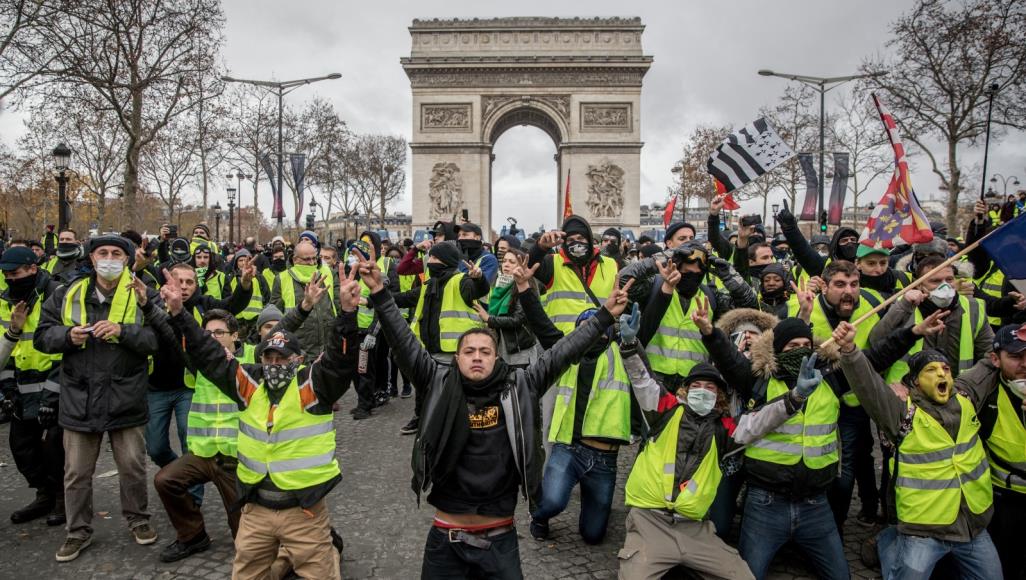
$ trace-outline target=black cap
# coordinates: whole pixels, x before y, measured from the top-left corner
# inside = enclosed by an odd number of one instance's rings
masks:
[[[683,382],[686,386],[697,380],[708,380],[717,384],[718,388],[722,391],[726,391],[728,388],[727,384],[721,373],[712,365],[707,363],[699,363],[692,367],[689,373],[685,378]]]
[[[1026,324],[1010,324],[1002,327],[996,332],[993,346],[995,351],[1004,351],[1014,355],[1026,350]],[[7,254],[4,253],[5,259]]]
[[[433,245],[429,251],[429,256],[437,258],[443,263],[448,266],[454,268],[458,266],[462,255],[458,246],[452,241],[447,240]]]
[[[255,357],[260,358],[265,350],[273,350],[281,353],[287,356],[302,354],[298,339],[290,332],[284,330],[280,330],[275,332],[259,343],[255,350]]]
[[[88,253],[92,253],[97,249],[104,246],[113,246],[121,248],[127,256],[134,256],[135,248],[131,241],[119,235],[102,235],[90,239],[89,244]]]
[[[0,257],[0,271],[12,271],[27,265],[38,265],[38,258],[34,251],[28,247],[22,246],[8,248]]]
[[[464,232],[470,232],[480,236],[483,236],[482,230],[480,226],[476,224],[467,222],[469,223],[459,224],[455,226],[455,230],[457,233]]]

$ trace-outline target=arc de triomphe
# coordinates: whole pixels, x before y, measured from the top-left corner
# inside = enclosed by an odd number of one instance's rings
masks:
[[[639,18],[500,18],[496,19],[414,20],[411,28],[412,54],[400,60],[411,82],[413,101],[412,178],[414,228],[423,227],[467,209],[471,220],[487,230],[491,223],[491,170],[493,145],[505,130],[518,125],[533,125],[545,131],[556,145],[557,172],[553,181],[553,203],[560,218],[568,172],[573,212],[587,217],[598,232],[609,226],[639,227],[640,171],[640,98],[643,78],[653,60],[642,53],[641,38],[644,27]]]

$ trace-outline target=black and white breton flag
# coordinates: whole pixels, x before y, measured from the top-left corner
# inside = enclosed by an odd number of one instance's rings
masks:
[[[771,170],[795,155],[763,117],[731,134],[713,153],[707,163],[707,171],[724,186],[726,192],[731,192]]]

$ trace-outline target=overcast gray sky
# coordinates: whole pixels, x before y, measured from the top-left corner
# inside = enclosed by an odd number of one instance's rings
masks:
[[[244,78],[300,78],[340,71],[344,78],[303,88],[288,97],[294,105],[317,94],[331,99],[344,119],[355,131],[404,134],[409,140],[411,129],[411,98],[408,80],[398,61],[411,50],[408,28],[414,18],[525,16],[640,16],[646,27],[642,40],[645,53],[655,57],[642,91],[642,202],[663,201],[673,177],[670,170],[688,133],[698,124],[744,124],[753,121],[760,106],[772,105],[785,88],[786,80],[756,76],[759,68],[814,75],[837,76],[854,73],[864,57],[885,49],[888,23],[913,3],[909,0],[863,0],[855,2],[813,0],[764,2],[759,0],[630,2],[598,0],[584,2],[521,0],[517,2],[413,1],[342,2],[335,0],[225,0],[226,27],[223,57],[232,74]],[[516,215],[528,229],[555,224],[553,143],[542,131],[532,127],[517,127],[504,134],[495,146],[494,219],[501,223],[506,215]],[[991,147],[990,171],[1026,177],[1023,135],[1014,135]],[[935,193],[937,182],[924,161],[916,165],[913,183],[921,199]],[[9,114],[0,116],[0,129],[8,141],[18,130]],[[875,200],[887,184],[878,179],[880,190],[869,193]],[[409,192],[398,206],[409,212]],[[965,156],[971,164],[983,153]],[[756,209],[758,202],[749,202],[744,209]]]

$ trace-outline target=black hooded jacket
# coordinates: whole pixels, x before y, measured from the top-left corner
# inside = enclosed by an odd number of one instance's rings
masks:
[[[781,223],[782,231],[798,263],[809,276],[820,276],[828,261],[828,258],[824,258],[817,253],[802,234],[795,223]],[[838,242],[841,237],[854,235],[857,239],[859,233],[850,227],[840,227],[834,233],[829,245],[830,259],[837,259],[837,252]]]

